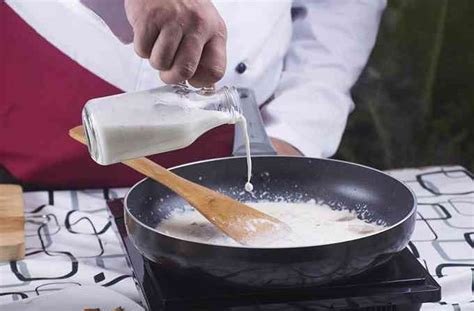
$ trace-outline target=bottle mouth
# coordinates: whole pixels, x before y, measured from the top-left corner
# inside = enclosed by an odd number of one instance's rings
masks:
[[[86,141],[89,152],[92,158],[98,163],[98,159],[99,155],[97,137],[94,129],[93,122],[91,115],[88,110],[86,105],[83,109],[82,114],[83,124],[85,131]]]
[[[226,101],[232,108],[229,107],[229,111],[232,115],[234,120],[236,121],[241,118],[243,114],[241,105],[240,96],[236,88],[232,87],[225,86],[221,89],[224,94]]]

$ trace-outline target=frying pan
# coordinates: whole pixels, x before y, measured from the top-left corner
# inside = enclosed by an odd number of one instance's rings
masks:
[[[285,287],[319,285],[359,274],[386,261],[394,254],[405,248],[414,229],[416,204],[414,195],[404,184],[384,173],[368,167],[341,161],[300,157],[258,156],[254,158],[253,182],[255,187],[254,196],[242,190],[245,182],[246,163],[244,157],[234,157],[202,161],[176,167],[171,170],[183,177],[242,201],[275,200],[282,197],[288,200],[301,201],[317,199],[337,210],[347,209],[356,212],[359,218],[387,226],[384,230],[353,240],[330,244],[301,247],[271,248],[249,248],[242,246],[228,246],[207,244],[179,239],[162,233],[154,228],[175,209],[181,209],[186,202],[165,187],[149,179],[144,179],[131,188],[125,199],[125,222],[129,237],[139,251],[148,259],[180,273],[192,273],[202,277],[209,277],[223,282],[254,287]]]
[[[359,218],[385,225],[387,229],[358,239],[338,243],[301,247],[275,248],[252,248],[204,244],[180,239],[161,233],[154,228],[175,209],[181,209],[186,202],[166,188],[149,179],[144,179],[131,188],[125,200],[125,222],[129,237],[139,251],[147,258],[177,273],[191,274],[199,278],[205,277],[232,284],[256,287],[288,287],[317,285],[343,279],[366,271],[389,260],[392,255],[405,248],[414,229],[416,205],[415,196],[404,184],[384,173],[364,166],[335,160],[316,159],[301,157],[277,157],[264,128],[253,92],[248,89],[239,89],[243,113],[247,120],[253,155],[265,155],[253,157],[254,167],[252,180],[255,187],[254,196],[242,190],[246,179],[246,161],[242,156],[197,162],[176,167],[171,170],[188,179],[224,193],[240,201],[277,200],[281,198],[296,201],[306,201],[312,199],[322,201],[334,209],[346,209],[357,212]],[[234,140],[234,155],[242,155],[245,149],[241,130],[237,128]]]

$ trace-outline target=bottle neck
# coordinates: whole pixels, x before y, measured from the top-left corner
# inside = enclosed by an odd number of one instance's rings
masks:
[[[172,86],[176,94],[186,97],[193,103],[191,106],[205,110],[219,111],[228,114],[231,118],[230,123],[236,123],[241,119],[242,115],[240,96],[236,88],[225,86],[216,91],[214,87],[203,88],[196,90],[184,83],[182,83]]]
[[[232,118],[232,123],[236,123],[242,116],[242,110],[240,98],[239,94],[236,88],[224,86],[217,92],[222,96],[224,100],[223,100],[221,105],[219,105],[218,110],[228,113]]]

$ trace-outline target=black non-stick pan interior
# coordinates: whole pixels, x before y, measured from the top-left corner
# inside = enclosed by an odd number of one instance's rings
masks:
[[[178,167],[172,170],[182,177],[216,190],[244,202],[262,200],[277,201],[281,200],[302,202],[313,199],[326,204],[335,209],[344,209],[355,210],[360,218],[388,226],[396,224],[412,213],[415,205],[414,198],[410,191],[403,184],[383,173],[366,167],[341,161],[312,159],[295,157],[270,157],[253,157],[253,173],[252,182],[255,190],[252,194],[244,191],[244,186],[246,179],[246,163],[245,158],[229,158],[206,161]],[[151,180],[146,180],[137,185],[130,193],[127,200],[128,209],[138,220],[147,226],[153,228],[175,208],[183,208],[186,204],[184,200],[166,188]]]
[[[253,195],[244,191],[247,170],[245,158],[230,158],[205,161],[177,167],[172,170],[179,175],[242,201],[303,201],[316,200],[337,209],[355,210],[360,218],[386,225],[386,229],[358,239],[329,244],[275,248],[250,248],[243,246],[228,246],[195,242],[172,237],[155,229],[159,222],[168,216],[171,211],[187,205],[183,200],[163,186],[149,179],[141,181],[131,189],[125,201],[125,221],[129,236],[135,246],[145,257],[170,269],[212,278],[217,281],[252,287],[285,287],[317,285],[356,275],[385,262],[395,253],[406,247],[415,224],[415,199],[409,189],[397,180],[381,172],[359,165],[339,161],[293,157],[262,156],[253,158],[254,165],[252,181],[255,189]]]

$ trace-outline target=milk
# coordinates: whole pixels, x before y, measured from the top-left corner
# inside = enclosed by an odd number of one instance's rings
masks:
[[[118,114],[106,109],[97,111],[96,115],[101,118],[101,125],[96,127],[96,136],[101,149],[96,160],[100,164],[105,165],[125,160],[180,149],[189,145],[205,132],[222,124],[231,123],[232,118],[225,113],[216,111],[206,111],[198,109],[187,109],[177,106],[158,104],[151,106],[134,103],[121,111],[123,122],[117,123]]]
[[[205,95],[189,92],[187,88],[183,90],[172,86],[167,86],[161,88],[139,92],[123,94],[90,100],[86,105],[83,111],[83,122],[86,129],[88,145],[91,156],[96,162],[102,165],[108,165],[126,160],[180,149],[188,146],[204,133],[223,124],[230,124],[241,123],[245,132],[248,168],[246,189],[250,192],[253,188],[250,183],[251,173],[251,167],[250,146],[245,117],[226,103],[233,98],[225,93],[228,89],[224,90],[224,96],[218,93],[214,96]]]
[[[322,245],[342,242],[360,238],[384,230],[385,226],[367,222],[359,218],[355,211],[343,210],[335,210],[327,205],[318,203],[314,199],[306,202],[247,202],[246,204],[268,215],[275,217],[289,226],[292,230],[287,236],[268,242],[264,245],[257,243],[250,243],[252,247],[296,247]],[[161,233],[185,240],[217,245],[239,246],[239,244],[227,236],[211,223],[201,214],[189,205],[185,205],[181,208],[173,210],[166,218],[160,222],[156,228]]]

